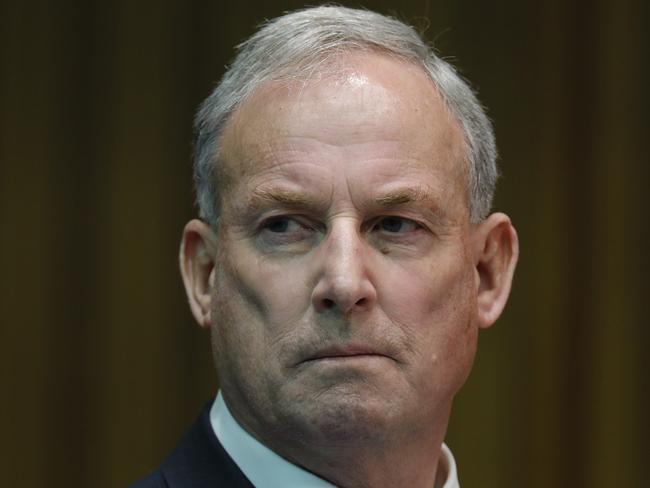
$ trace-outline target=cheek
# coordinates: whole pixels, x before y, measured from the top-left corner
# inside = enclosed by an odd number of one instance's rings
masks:
[[[471,368],[476,348],[477,328],[475,324],[476,298],[473,276],[470,267],[456,261],[444,267],[439,259],[437,264],[403,269],[387,275],[393,277],[390,287],[391,293],[386,293],[381,306],[390,320],[402,329],[409,340],[416,373],[413,380],[424,390],[439,398],[442,389],[453,395],[464,382]]]
[[[261,261],[243,253],[223,253],[214,277],[213,290],[213,302],[212,345],[221,387],[228,392],[237,391],[240,398],[245,398],[246,402],[271,407],[267,404],[286,379],[285,365],[287,354],[295,340],[293,336],[303,321],[305,305],[309,303],[307,289],[299,271]]]
[[[476,301],[471,270],[463,263],[456,261],[445,263],[445,259],[436,259],[433,264],[418,262],[412,265],[393,267],[382,274],[387,278],[381,286],[382,307],[386,313],[398,323],[407,326],[415,331],[429,331],[438,330],[442,332],[447,328],[457,328],[461,321],[465,326],[468,320],[464,320],[475,308]]]
[[[261,322],[261,326],[280,332],[291,325],[296,325],[304,316],[310,305],[311,292],[307,282],[306,265],[299,260],[273,261],[258,258],[247,265],[240,266],[233,278],[237,283],[237,288],[246,301],[246,308]]]
[[[310,295],[305,276],[304,266],[299,263],[281,262],[271,262],[247,252],[245,246],[233,246],[233,252],[223,254],[219,261],[220,265],[215,277],[214,287],[215,291],[214,304],[215,323],[228,323],[228,335],[245,335],[258,340],[260,348],[265,344],[272,345],[299,323],[310,305]]]

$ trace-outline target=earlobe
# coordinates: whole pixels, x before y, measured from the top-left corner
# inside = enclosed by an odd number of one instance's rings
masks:
[[[495,213],[480,223],[475,232],[475,245],[476,267],[478,279],[477,310],[479,327],[486,328],[492,325],[501,314],[508,299],[519,251],[517,234],[508,216],[501,213]]]
[[[187,223],[184,229],[179,254],[180,270],[191,310],[198,324],[204,328],[209,328],[211,321],[211,277],[214,271],[216,248],[216,237],[213,230],[202,221],[194,219]]]

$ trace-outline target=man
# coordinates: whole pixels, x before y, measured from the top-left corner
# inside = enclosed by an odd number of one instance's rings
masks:
[[[193,220],[185,227],[180,253],[181,271],[194,317],[210,331],[221,391],[160,469],[135,486],[203,487],[214,486],[299,487],[458,487],[453,457],[443,442],[453,399],[471,369],[479,330],[495,322],[507,301],[518,252],[517,236],[507,215],[489,212],[496,176],[496,153],[490,124],[469,87],[425,45],[413,29],[393,19],[370,12],[330,6],[297,11],[268,23],[241,46],[235,61],[198,113],[195,176],[201,220]]]

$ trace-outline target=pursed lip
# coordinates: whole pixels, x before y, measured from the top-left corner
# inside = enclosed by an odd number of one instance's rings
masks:
[[[348,345],[336,346],[331,346],[324,348],[318,350],[304,359],[302,362],[308,362],[322,360],[328,360],[345,359],[359,357],[383,357],[391,359],[391,357],[376,349],[365,345],[349,344]]]

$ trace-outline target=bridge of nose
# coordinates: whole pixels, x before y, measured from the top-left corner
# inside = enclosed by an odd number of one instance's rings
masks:
[[[372,251],[365,238],[358,218],[349,216],[339,216],[332,221],[319,253],[318,274],[312,297],[315,308],[319,310],[336,308],[345,313],[357,306],[369,306],[376,298],[376,292],[369,273],[369,255]]]

